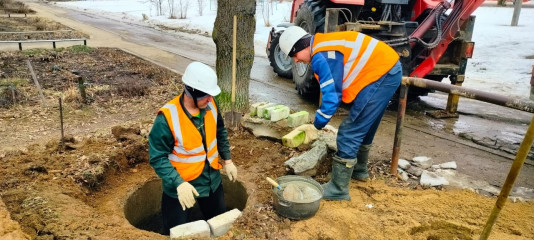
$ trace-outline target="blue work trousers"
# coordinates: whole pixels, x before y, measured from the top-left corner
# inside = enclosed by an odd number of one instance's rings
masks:
[[[337,138],[337,156],[344,159],[356,159],[360,145],[366,145],[371,144],[378,127],[389,101],[394,94],[401,82],[402,76],[402,67],[398,61],[390,71],[381,77],[380,79],[364,88],[357,96],[351,107],[349,116],[345,118],[339,127]]]

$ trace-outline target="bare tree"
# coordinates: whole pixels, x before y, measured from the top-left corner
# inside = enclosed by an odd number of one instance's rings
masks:
[[[176,19],[177,17],[176,18],[175,0],[167,0],[168,2],[169,10],[168,8],[169,12],[169,18],[172,19]]]
[[[270,27],[271,26],[270,21],[270,11],[271,13],[270,4],[268,0],[266,1],[264,1],[262,5],[262,15],[264,20],[264,24],[266,27]]]
[[[202,16],[203,15],[204,1],[205,0],[197,0],[198,6],[199,16]]]
[[[497,5],[500,6],[505,6],[506,4],[506,0],[498,0]]]
[[[149,0],[150,4],[154,6],[156,10],[156,15],[158,16],[163,15],[163,0]]]
[[[189,6],[189,0],[178,0],[179,9],[180,17],[178,18],[182,19],[186,19],[187,17],[187,13]]]
[[[227,111],[231,109],[232,69],[232,61],[233,15],[237,15],[237,48],[236,99],[235,110],[243,112],[248,108],[250,74],[254,58],[254,50],[255,14],[256,4],[255,0],[218,0],[218,5],[217,14],[213,30],[212,36],[216,46],[216,66],[217,74],[222,92],[217,96],[217,100],[222,111]]]

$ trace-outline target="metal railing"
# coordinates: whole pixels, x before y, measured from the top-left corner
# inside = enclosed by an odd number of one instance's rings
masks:
[[[48,42],[52,42],[54,50],[56,47],[56,42],[66,42],[79,41],[83,41],[84,45],[87,45],[87,39],[81,38],[79,39],[56,39],[36,40],[16,40],[4,41],[0,41],[0,44],[6,44],[17,43],[20,51],[21,50],[22,52],[22,43],[37,43]]]

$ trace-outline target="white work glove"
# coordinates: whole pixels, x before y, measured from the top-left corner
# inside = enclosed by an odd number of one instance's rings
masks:
[[[178,198],[183,210],[185,211],[185,209],[193,207],[195,203],[195,199],[193,195],[198,196],[199,196],[199,194],[196,190],[191,184],[187,182],[184,182],[177,187],[177,192]]]
[[[318,137],[318,131],[313,124],[304,124],[294,129],[296,130],[305,132],[305,137],[304,144],[307,144],[317,139]]]
[[[236,167],[231,160],[225,160],[225,163],[224,168],[226,171],[228,177],[230,181],[235,182],[235,181],[237,178],[237,169]]]

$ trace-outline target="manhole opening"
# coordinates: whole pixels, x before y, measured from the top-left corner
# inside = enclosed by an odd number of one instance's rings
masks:
[[[126,218],[131,224],[137,228],[158,233],[162,233],[161,208],[161,202],[162,186],[161,179],[154,179],[147,182],[136,190],[132,192],[126,201],[124,208],[124,213]],[[248,196],[244,187],[240,182],[230,182],[224,174],[222,180],[225,198],[225,203],[227,211],[237,208],[241,211],[245,208]],[[190,220],[194,221],[203,219],[202,213],[196,203],[190,214]]]

